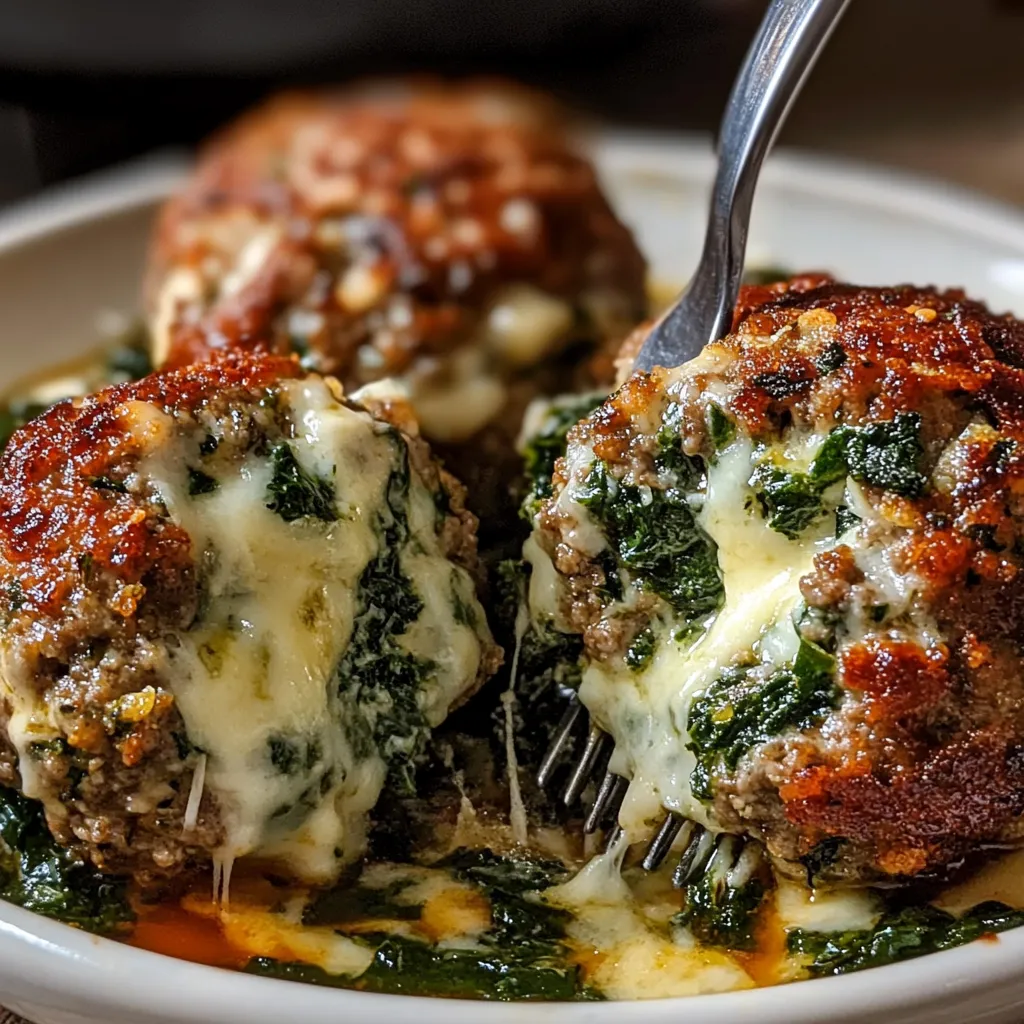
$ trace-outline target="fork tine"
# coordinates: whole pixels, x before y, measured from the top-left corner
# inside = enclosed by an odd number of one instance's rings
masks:
[[[694,881],[702,875],[715,848],[716,841],[715,836],[698,823],[694,823],[694,828],[673,874],[673,885],[679,889]]]
[[[565,711],[540,765],[537,772],[536,780],[539,787],[544,788],[548,783],[560,757],[572,739],[577,723],[581,721],[585,713],[583,706],[578,699],[574,696]]]
[[[608,770],[603,778],[596,796],[584,824],[584,830],[587,835],[595,832],[603,821],[616,818],[629,784],[628,780]]]
[[[563,794],[563,801],[566,806],[570,806],[578,800],[583,791],[601,757],[606,751],[607,746],[612,742],[608,734],[595,725],[591,725],[584,750],[576,765]]]
[[[681,829],[686,822],[685,818],[671,811],[664,820],[658,831],[645,850],[642,862],[643,870],[652,871],[656,869],[664,859]]]

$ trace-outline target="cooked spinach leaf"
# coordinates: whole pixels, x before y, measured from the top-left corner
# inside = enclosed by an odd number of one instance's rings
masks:
[[[561,959],[539,958],[514,948],[497,952],[462,949],[440,949],[409,939],[393,936],[384,939],[377,948],[371,966],[358,977],[332,975],[318,967],[299,963],[284,963],[267,958],[253,959],[246,968],[247,973],[296,981],[371,992],[502,1001],[566,1001],[599,998],[583,984],[581,968]]]
[[[583,983],[581,968],[569,962],[563,940],[569,912],[528,898],[528,893],[562,881],[568,873],[560,862],[497,854],[490,850],[458,849],[439,864],[450,869],[456,877],[479,887],[491,901],[492,924],[477,949],[437,948],[416,940],[395,936],[373,936],[377,946],[371,966],[356,977],[330,975],[318,967],[259,958],[250,962],[246,969],[251,973],[365,991],[498,1000],[578,1000],[600,998]],[[380,891],[357,887],[356,905],[344,889],[325,896],[307,912],[306,924],[335,924],[377,915],[394,918],[401,912],[419,910],[394,901],[402,889],[392,886]]]
[[[923,447],[920,440],[921,416],[916,413],[899,413],[893,420],[854,426],[841,426],[832,431],[817,454],[810,470],[811,479],[823,488],[848,474],[858,481],[910,498],[920,497],[928,480],[920,469]]]
[[[420,705],[419,696],[423,683],[433,669],[433,663],[410,654],[397,640],[420,615],[424,605],[402,566],[400,555],[411,537],[406,513],[410,481],[407,447],[396,431],[389,434],[394,447],[396,462],[386,485],[385,507],[378,518],[379,549],[363,571],[358,584],[356,614],[349,643],[335,673],[340,694],[355,705],[346,727],[357,757],[366,758],[376,749],[389,766],[389,783],[398,794],[415,795],[415,766],[422,758],[431,731]]]
[[[837,975],[907,959],[965,944],[981,937],[1024,925],[1024,913],[999,902],[991,901],[976,905],[958,918],[931,905],[912,906],[885,914],[873,929],[838,932],[817,932],[800,929],[789,930],[787,937],[788,951],[793,955],[808,959],[807,968],[813,976]]]
[[[708,870],[700,880],[685,887],[683,891],[683,909],[672,918],[672,924],[687,928],[700,943],[732,950],[751,951],[756,948],[755,931],[758,913],[766,891],[764,884],[759,878],[752,878],[741,886],[729,886],[724,873]]]
[[[755,468],[751,483],[769,526],[793,540],[827,511],[821,497],[825,490],[848,475],[861,482],[911,498],[919,497],[928,481],[918,466],[924,451],[919,440],[920,416],[915,413],[898,414],[893,421],[834,429],[821,446],[807,472],[789,472],[767,462]],[[843,505],[836,510],[837,537],[858,518]]]
[[[411,880],[401,879],[381,887],[373,887],[344,878],[336,886],[317,895],[303,913],[303,924],[311,926],[336,926],[374,920],[406,921],[417,920],[421,917],[422,905],[400,901],[399,897],[413,884]]]
[[[326,522],[332,522],[338,518],[333,485],[331,481],[308,472],[301,466],[291,446],[285,441],[273,448],[270,455],[272,475],[267,491],[267,508],[276,513],[287,523],[303,518],[314,518]]]
[[[190,467],[188,470],[189,486],[189,495],[193,497],[206,494],[211,493],[217,489],[219,485],[218,481],[204,472]]]
[[[701,469],[671,446],[663,449],[664,466],[671,465],[680,483],[666,489],[637,487],[617,481],[603,461],[595,462],[577,498],[599,524],[631,581],[640,589],[651,591],[666,600],[676,613],[687,621],[695,621],[718,609],[724,598],[724,589],[717,562],[717,548],[714,542],[699,526],[689,496]],[[688,479],[682,481],[684,469]]]
[[[599,406],[606,396],[602,392],[553,400],[547,413],[534,434],[526,441],[523,452],[524,470],[528,489],[522,504],[522,515],[530,521],[538,510],[540,503],[552,494],[552,479],[556,460],[565,454],[567,432],[578,422],[583,419]]]
[[[778,735],[787,728],[807,728],[819,722],[838,700],[838,690],[834,681],[835,662],[833,657],[815,644],[802,639],[792,666],[782,668],[765,677],[757,675],[754,667],[741,667],[726,672],[693,701],[689,716],[689,749],[697,755],[697,765],[691,776],[692,789],[702,800],[712,797],[711,778],[718,768],[734,769],[745,752],[755,745]]]
[[[566,879],[569,874],[560,862],[514,856],[501,856],[488,849],[463,849],[454,852],[442,862],[459,878],[475,883],[484,891],[491,903],[492,927],[481,939],[487,944],[502,948],[530,949],[535,956],[555,956],[564,952],[561,941],[565,936],[565,928],[571,917],[568,911],[526,897],[528,893],[554,885]]]
[[[135,918],[127,899],[125,880],[101,874],[55,841],[47,827],[41,804],[29,800],[12,789],[0,787],[0,898],[32,911],[99,934],[111,934],[122,930]]]
[[[626,664],[632,671],[637,672],[643,671],[651,662],[657,649],[658,640],[653,628],[649,626],[642,630],[634,637],[626,651],[624,658]]]
[[[709,436],[716,451],[722,450],[730,444],[736,435],[736,424],[725,412],[721,407],[714,403],[710,403],[707,412],[707,419]]]
[[[820,489],[807,474],[786,472],[775,466],[766,463],[757,467],[751,479],[762,513],[771,528],[791,539],[795,539],[825,513]]]

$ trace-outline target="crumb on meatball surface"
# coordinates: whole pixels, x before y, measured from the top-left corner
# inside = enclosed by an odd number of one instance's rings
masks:
[[[620,821],[642,831],[668,809],[763,840],[783,870],[826,883],[860,883],[940,872],[987,843],[1016,841],[1024,830],[1024,584],[1024,323],[992,312],[958,291],[911,287],[861,288],[810,275],[777,285],[743,289],[730,335],[681,368],[634,375],[599,409],[573,429],[527,550],[534,571],[533,616],[582,636],[585,652],[581,700],[617,743],[612,767],[633,779]]]
[[[362,848],[366,816],[385,785],[405,786],[430,730],[492,673],[500,659],[477,596],[476,519],[463,508],[464,490],[433,459],[402,402],[372,398],[373,414],[344,397],[336,383],[306,373],[292,357],[232,353],[58,404],[15,434],[3,453],[0,487],[0,778],[43,802],[52,832],[105,870],[133,873],[145,885],[213,860],[227,869],[234,857],[255,853],[278,860],[302,877],[327,881]]]

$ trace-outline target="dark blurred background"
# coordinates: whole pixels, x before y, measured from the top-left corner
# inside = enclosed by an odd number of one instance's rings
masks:
[[[762,12],[763,0],[364,0],[0,0],[0,202],[8,202],[43,186],[163,146],[193,143],[220,122],[280,85],[348,80],[370,74],[428,70],[454,74],[503,73],[549,90],[601,119],[631,126],[713,131],[735,69]],[[784,142],[935,173],[1024,203],[1024,0],[857,0],[804,93],[786,131]]]

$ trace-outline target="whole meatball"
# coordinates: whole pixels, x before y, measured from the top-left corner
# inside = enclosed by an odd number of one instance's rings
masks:
[[[439,469],[398,404],[376,406],[407,430],[344,398],[336,383],[304,372],[292,358],[236,352],[58,404],[15,434],[3,453],[0,487],[0,726],[8,756],[0,756],[2,780],[43,802],[50,827],[61,842],[76,846],[104,870],[132,872],[145,883],[209,861],[226,873],[235,858],[256,853],[311,881],[328,881],[364,846],[364,819],[386,784],[407,791],[431,730],[491,673],[500,659],[476,595],[475,519],[464,510],[462,487]]]
[[[561,393],[572,385],[611,382],[611,357],[622,338],[645,312],[645,262],[626,227],[615,217],[589,163],[569,143],[566,123],[550,105],[527,91],[477,83],[451,86],[395,83],[377,91],[284,95],[240,119],[208,144],[191,179],[163,211],[154,240],[147,292],[156,364],[184,365],[220,348],[263,344],[301,354],[305,366],[338,375],[348,389],[389,376],[403,382],[428,440],[465,447],[445,455],[482,476],[488,461],[509,456],[525,404],[538,393]],[[507,487],[509,472],[502,470],[478,486]]]
[[[937,873],[988,843],[1018,840],[1024,828],[1024,325],[953,292],[911,287],[857,288],[818,276],[743,291],[730,335],[681,368],[637,374],[573,432],[531,539],[534,617],[583,637],[586,655],[580,698],[617,743],[612,767],[633,780],[619,820],[638,837],[668,808],[726,831],[749,833],[764,841],[783,869],[822,882],[860,883]]]

